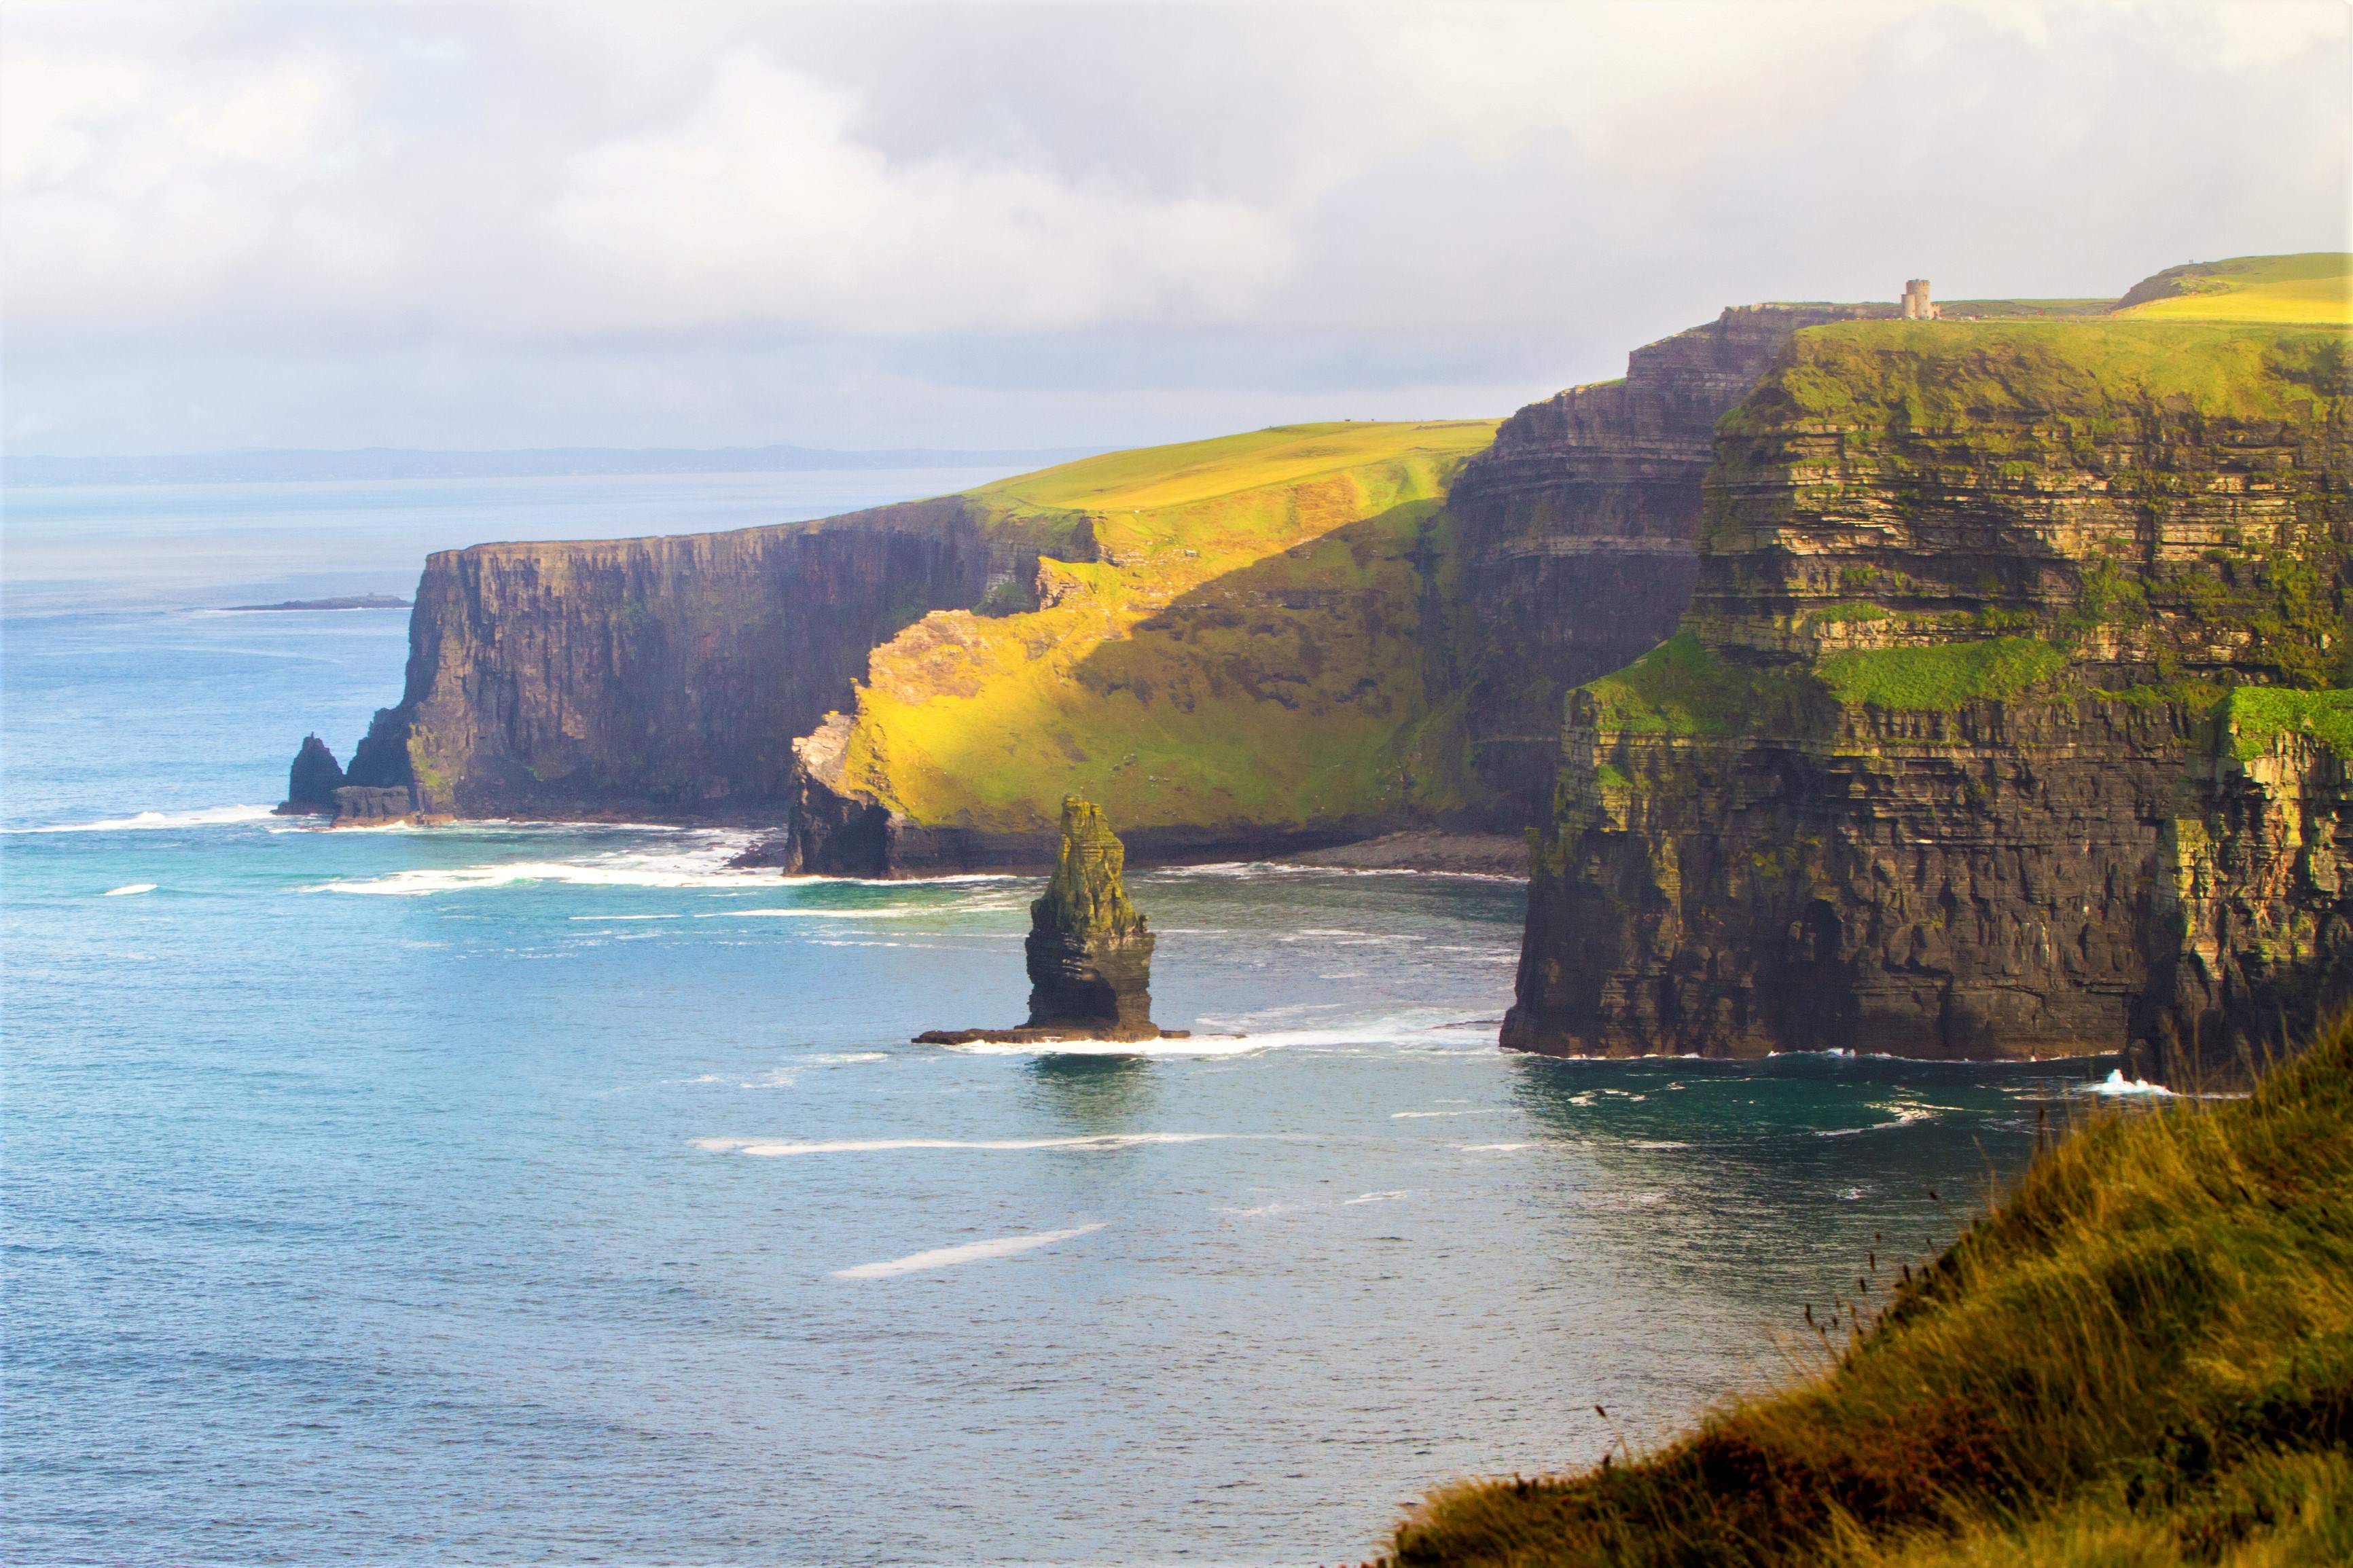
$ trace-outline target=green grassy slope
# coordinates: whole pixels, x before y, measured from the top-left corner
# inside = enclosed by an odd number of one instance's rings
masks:
[[[2158,321],[2230,321],[2353,324],[2353,252],[2316,252],[2284,256],[2253,257],[2171,268],[2137,286],[2121,302],[2120,316]]]
[[[929,616],[873,654],[835,785],[896,808],[919,823],[1021,833],[1051,825],[1068,792],[1097,801],[1122,827],[1227,823],[1278,826],[1446,809],[1459,797],[1460,748],[1433,723],[1432,629],[1451,559],[1441,498],[1456,468],[1493,437],[1493,421],[1303,426],[1101,457],[1003,481],[972,494],[1007,527],[1092,533],[1101,562],[1042,564],[1040,608],[1002,616],[948,611]]]
[[[2246,1100],[2099,1118],[2035,1164],[2014,1194],[1926,1269],[1881,1276],[1821,1337],[1831,1367],[1800,1387],[1722,1409],[1660,1451],[1571,1477],[1461,1485],[1436,1494],[1398,1528],[1387,1561],[1392,1564],[1864,1565],[2319,1564],[2353,1561],[2353,1028],[2341,1025]]]

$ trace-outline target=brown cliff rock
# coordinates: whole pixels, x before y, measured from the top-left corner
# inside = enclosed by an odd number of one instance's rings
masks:
[[[1470,461],[1448,498],[1463,531],[1463,595],[1479,617],[1464,662],[1472,765],[1493,795],[1493,824],[1514,831],[1546,817],[1558,750],[1562,692],[1627,664],[1672,634],[1698,576],[1696,543],[1715,421],[1754,388],[1797,331],[1823,322],[1893,313],[1891,305],[1800,304],[1727,308],[1717,321],[1632,351],[1623,380],[1573,388],[1521,410],[1501,426],[1493,447]]]

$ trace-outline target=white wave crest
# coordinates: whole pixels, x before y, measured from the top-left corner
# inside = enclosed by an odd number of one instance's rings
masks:
[[[1903,1127],[1934,1120],[1948,1109],[1915,1102],[1900,1101],[1891,1104],[1876,1104],[1868,1108],[1887,1114],[1890,1120],[1860,1127],[1818,1130],[1814,1135],[1820,1137],[1844,1137]]]
[[[175,812],[142,811],[127,817],[105,819],[83,823],[12,829],[8,832],[37,834],[133,831],[229,826],[270,820],[276,814],[269,805],[231,805]]]
[[[1100,1222],[1061,1230],[1010,1237],[928,1250],[892,1260],[865,1264],[833,1271],[831,1277],[842,1279],[880,1279],[1008,1257],[1071,1239],[1104,1228]]]
[[[1261,1037],[1240,1036],[1196,1036],[1188,1038],[1134,1041],[1071,1039],[1047,1042],[979,1041],[952,1045],[944,1048],[972,1056],[1053,1056],[1190,1058],[1241,1056],[1271,1047],[1268,1041]]]
[[[768,1157],[923,1150],[1000,1152],[1058,1149],[1108,1150],[1141,1146],[1229,1140],[1243,1135],[1207,1133],[1130,1133],[1039,1139],[982,1140],[978,1141],[918,1138],[806,1142],[713,1137],[691,1140],[692,1146],[708,1151]]]
[[[888,906],[870,910],[777,907],[761,907],[699,912],[692,918],[700,920],[766,917],[860,920],[900,919],[928,912],[924,908],[913,906]]]
[[[726,863],[739,848],[733,842],[722,842],[683,850],[674,848],[616,850],[568,859],[532,859],[456,868],[413,868],[370,879],[336,879],[304,889],[348,894],[414,897],[486,890],[534,883],[604,888],[614,887],[739,889],[774,887],[780,879],[774,870],[730,868]]]
[[[2121,1069],[2112,1069],[2105,1079],[2097,1084],[2082,1086],[2072,1091],[2112,1098],[2126,1097],[2174,1098],[2173,1091],[2164,1087],[2136,1079],[2128,1080]]]
[[[134,883],[105,890],[100,896],[109,898],[136,896],[151,892],[156,889],[158,884],[149,883]]]
[[[1461,1145],[1461,1152],[1498,1152],[1520,1151],[1534,1147],[1534,1143],[1522,1142],[1501,1142]]]
[[[1374,1047],[1453,1053],[1491,1053],[1500,1049],[1493,1027],[1433,1023],[1410,1016],[1390,1016],[1310,1028],[1251,1030],[1246,1018],[1229,1020],[1245,1026],[1237,1032],[1198,1033],[1189,1038],[1152,1041],[1060,1041],[1047,1043],[986,1042],[947,1048],[976,1055],[1080,1055],[1176,1057],[1233,1057],[1280,1049],[1346,1051]],[[1227,1020],[1211,1016],[1198,1022],[1213,1031]]]

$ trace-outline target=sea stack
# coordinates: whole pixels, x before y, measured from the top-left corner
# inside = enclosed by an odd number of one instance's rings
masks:
[[[1124,849],[1098,806],[1075,795],[1064,797],[1057,865],[1044,895],[1031,904],[1032,926],[1025,945],[1031,985],[1029,1019],[1018,1029],[931,1031],[918,1037],[918,1043],[963,1044],[983,1041],[1023,1042],[1073,1039],[1130,1041],[1184,1037],[1184,1032],[1160,1030],[1150,1019],[1149,968],[1155,940],[1128,898],[1124,882]]]
[[[322,738],[313,733],[307,736],[290,767],[287,799],[274,809],[278,815],[332,815],[337,810],[336,791],[345,784],[345,773]]]

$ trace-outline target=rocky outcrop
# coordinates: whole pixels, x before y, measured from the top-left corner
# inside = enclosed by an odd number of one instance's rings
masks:
[[[376,826],[414,820],[422,815],[412,789],[403,786],[347,785],[335,791],[332,826]]]
[[[1124,883],[1124,848],[1097,806],[1074,795],[1064,800],[1056,868],[1045,891],[1031,906],[1032,927],[1024,946],[1031,988],[1029,1020],[1016,1030],[927,1031],[916,1043],[963,1044],[979,1041],[1039,1042],[1071,1039],[1139,1041],[1184,1036],[1158,1028],[1150,1018],[1149,970],[1155,940],[1128,898]]]
[[[2353,693],[2242,689],[2220,707],[2192,755],[2172,816],[2162,824],[2153,887],[2155,924],[2149,1034],[2160,1060],[2210,1061],[2217,1055],[2284,1053],[2353,999]]]
[[[1468,742],[1490,824],[1514,831],[1546,816],[1558,747],[1562,694],[1569,688],[1625,665],[1673,633],[1699,572],[1695,545],[1715,422],[1752,390],[1798,330],[1829,321],[1894,313],[1888,305],[1800,304],[1729,308],[1715,321],[1632,351],[1623,380],[1573,388],[1521,410],[1500,427],[1493,447],[1467,464],[1448,500],[1462,531],[1462,595],[1474,617],[1464,660]]]
[[[2326,992],[2341,940],[2332,880],[2338,765],[2308,749],[2251,765],[2213,751],[2218,701],[2299,700],[2341,679],[2353,489],[2342,339],[2306,330],[1949,321],[1831,326],[1797,337],[1761,387],[1720,425],[1691,607],[1675,639],[1571,697],[1552,822],[1539,848],[1509,1045],[1547,1051],[1743,1055],[1838,1046],[1911,1056],[2020,1056],[2150,1048],[2178,1066],[2185,1040],[2208,1058],[2278,1032],[2259,997]]]
[[[349,768],[353,784],[415,789],[421,811],[465,816],[526,815],[679,817],[780,817],[795,789],[792,742],[848,700],[872,648],[931,609],[976,604],[1018,565],[1022,539],[986,535],[971,506],[952,497],[828,520],[724,533],[606,542],[485,545],[429,557],[412,618],[406,687],[400,706],[380,712]]]
[[[287,799],[274,809],[280,815],[332,814],[335,809],[335,792],[345,784],[344,772],[323,740],[314,733],[307,735],[290,767]]]
[[[1032,986],[1028,1028],[1082,1031],[1107,1038],[1151,1038],[1161,1033],[1150,1021],[1149,965],[1155,941],[1128,899],[1124,881],[1124,849],[1097,807],[1074,796],[1064,801],[1057,868],[1044,894],[1032,904],[1032,929],[1024,946]]]

